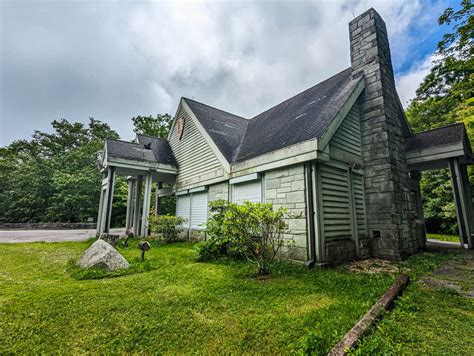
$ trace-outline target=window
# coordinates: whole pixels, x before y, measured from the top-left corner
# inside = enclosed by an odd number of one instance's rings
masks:
[[[234,184],[232,187],[233,193],[232,195],[233,197],[232,201],[238,203],[243,203],[244,201],[257,202],[262,202],[262,189],[261,180],[255,180],[241,183]]]
[[[186,228],[198,229],[203,228],[199,225],[207,223],[208,207],[208,195],[207,191],[202,191],[198,192],[192,193],[177,196],[177,202],[176,215],[186,219],[186,221],[182,226]]]

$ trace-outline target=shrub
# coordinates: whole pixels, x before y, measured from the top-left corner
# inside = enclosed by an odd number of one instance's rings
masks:
[[[264,275],[269,274],[272,265],[278,252],[285,242],[282,233],[288,227],[286,221],[287,215],[285,209],[281,208],[275,210],[271,204],[245,202],[242,206],[224,201],[217,201],[210,204],[212,215],[209,219],[207,225],[207,231],[208,240],[198,245],[198,259],[202,261],[214,259],[220,256],[238,253],[257,266],[257,275]]]
[[[265,275],[269,274],[272,265],[280,249],[285,243],[282,233],[288,228],[286,221],[287,215],[285,209],[281,208],[275,210],[271,204],[265,203],[256,203],[246,202],[242,205],[230,204],[226,212],[223,227],[223,233],[229,240],[231,250],[239,252],[248,260],[256,265],[258,275]]]
[[[213,260],[228,254],[228,239],[224,236],[223,226],[225,215],[229,205],[229,202],[222,200],[217,200],[209,203],[210,216],[208,219],[206,226],[206,234],[207,240],[201,242],[196,245],[196,249],[198,253],[198,261],[208,261]]]
[[[168,215],[151,215],[149,218],[149,227],[151,232],[156,235],[161,237],[164,241],[169,242],[174,242],[177,240],[179,232],[178,226],[182,225],[185,221],[185,219],[181,217],[174,216]]]

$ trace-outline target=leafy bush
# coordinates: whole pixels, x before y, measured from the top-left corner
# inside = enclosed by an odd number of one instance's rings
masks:
[[[241,205],[221,201],[211,202],[211,211],[213,215],[209,218],[207,226],[207,233],[209,240],[198,245],[198,259],[207,260],[231,253],[238,253],[257,266],[258,275],[268,275],[278,252],[285,242],[282,233],[288,227],[286,221],[287,215],[285,209],[281,208],[275,210],[271,204],[245,202]]]
[[[167,215],[151,215],[149,218],[149,223],[150,231],[154,234],[160,237],[167,242],[173,242],[177,241],[179,232],[178,226],[182,225],[186,221],[184,218],[175,216]]]

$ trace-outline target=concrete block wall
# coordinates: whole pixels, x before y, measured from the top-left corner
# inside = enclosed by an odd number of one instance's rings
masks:
[[[307,261],[307,231],[306,208],[306,200],[304,170],[304,165],[300,164],[271,171],[265,173],[264,180],[264,199],[266,203],[271,203],[276,208],[283,207],[287,209],[290,216],[288,220],[288,229],[283,236],[290,243],[282,251],[283,255],[292,260],[303,261]]]
[[[388,37],[384,21],[374,9],[370,9],[349,23],[353,77],[364,75],[366,87],[360,101],[362,148],[364,167],[368,230],[372,240],[372,254],[377,257],[398,260],[416,251],[418,247],[417,243],[414,202],[410,190],[410,184],[406,162],[404,137],[409,133],[395,87]]]

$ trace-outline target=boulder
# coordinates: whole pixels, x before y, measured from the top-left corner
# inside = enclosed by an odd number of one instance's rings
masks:
[[[103,268],[112,271],[129,268],[130,265],[125,259],[115,248],[105,241],[101,239],[98,239],[83,253],[77,262],[77,266],[83,268],[89,268],[94,267]]]

